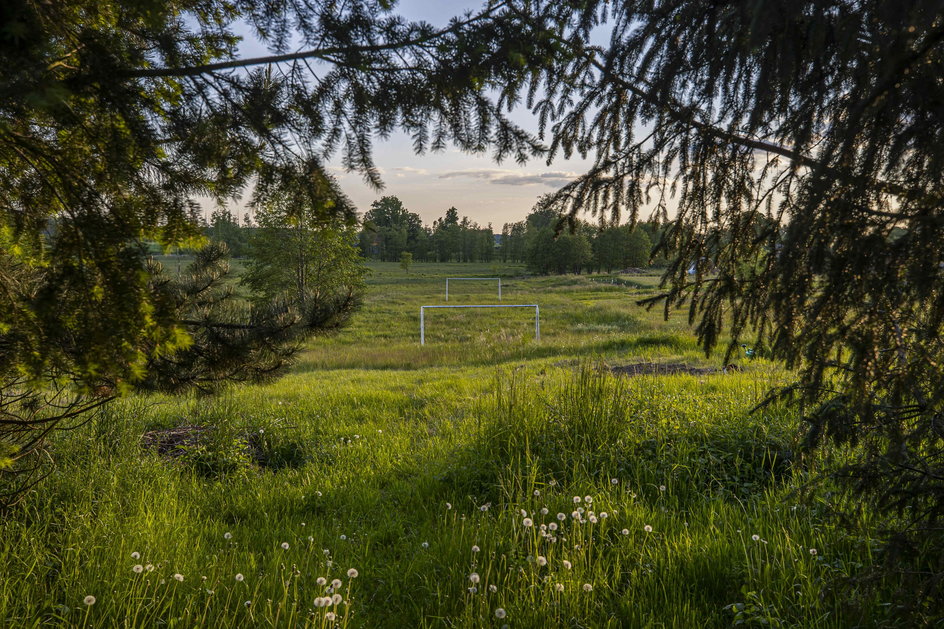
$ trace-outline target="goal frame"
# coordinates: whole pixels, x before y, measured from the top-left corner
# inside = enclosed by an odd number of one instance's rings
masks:
[[[482,304],[478,305],[426,305],[420,307],[420,338],[421,346],[425,346],[425,309],[446,309],[469,308],[534,308],[535,312],[535,340],[540,342],[540,316],[539,305],[535,304]]]

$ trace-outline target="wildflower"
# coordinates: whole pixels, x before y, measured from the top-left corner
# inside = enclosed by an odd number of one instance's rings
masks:
[[[92,595],[88,595],[83,599],[84,605],[89,606],[94,605],[96,601],[96,597]]]
[[[232,538],[232,534],[229,532],[227,532],[223,534],[224,539],[229,540]]]
[[[477,593],[477,587],[473,586],[472,586],[467,589],[470,594],[474,594]]]
[[[489,591],[492,593],[496,593],[498,590],[497,586],[493,584],[492,584],[488,586]]]
[[[333,566],[333,561],[329,560],[325,562],[325,566],[329,568]]]
[[[753,534],[751,537],[752,540],[756,542],[760,540],[760,536],[757,534]]]
[[[666,491],[666,486],[664,485],[660,485],[659,487],[659,491],[662,492]]]
[[[429,545],[429,543],[425,541],[421,543],[421,547],[424,549],[428,549]]]
[[[606,512],[601,512],[599,515],[600,519],[605,519],[608,517],[608,513]]]
[[[592,502],[592,497],[588,495],[584,497],[584,502],[588,503],[586,504],[591,504]]]
[[[573,503],[575,504],[579,504],[581,500],[582,499],[578,496],[574,496],[573,499]]]
[[[244,602],[244,606],[248,608],[249,607],[250,607],[252,603],[251,600],[248,600]]]
[[[317,497],[322,497],[322,495],[323,495],[321,491],[315,491],[316,498]]]
[[[526,527],[530,527],[533,525],[533,521],[529,518],[525,517],[527,518],[524,518],[522,524]]]
[[[560,521],[564,521],[566,518],[567,517],[566,514],[562,513],[558,513],[557,515],[557,519]]]
[[[598,522],[598,518],[596,516],[592,515],[589,517],[589,521],[594,524],[595,524]]]
[[[621,530],[621,533],[622,535],[627,536],[629,535],[629,530],[625,528]]]
[[[563,560],[563,562],[562,563],[565,568],[569,570],[572,569],[572,564],[571,562],[567,560]]]
[[[320,587],[325,585],[327,580],[323,577],[318,577],[316,580],[316,584]]]
[[[335,594],[331,597],[331,601],[333,605],[338,605],[342,603],[343,601],[343,597],[339,594]]]
[[[812,556],[816,556],[818,552],[816,548],[811,548],[810,547],[809,552]]]
[[[316,599],[315,597],[314,603],[315,607],[324,607],[325,605],[325,598],[321,597],[317,597]]]
[[[536,561],[538,565],[543,567],[547,565],[547,559],[543,556],[538,556]]]
[[[541,508],[540,513],[543,515],[548,515],[549,511],[548,508],[544,507]]]
[[[495,610],[495,614],[496,618],[500,619],[504,619],[506,616],[506,611],[502,608],[498,608]]]
[[[473,553],[477,553],[480,552],[480,548],[476,545],[473,545],[471,549]]]
[[[154,566],[151,564],[146,564],[145,566],[145,570],[148,572],[152,572],[154,570]]]
[[[333,612],[326,612],[325,617],[326,620],[330,621],[334,621],[336,618],[336,614]]]
[[[527,511],[525,509],[521,509],[520,512],[522,517],[527,517],[528,515]]]
[[[288,542],[282,542],[281,545],[280,545],[283,550],[287,550],[291,547],[290,546]]]
[[[452,507],[451,503],[447,502],[446,503],[445,502],[447,511],[452,509]]]
[[[358,572],[355,568],[350,568],[347,572],[347,576],[352,579],[357,577],[358,576]]]
[[[469,576],[469,580],[474,584],[478,584],[480,581],[480,577],[478,573],[472,572]]]
[[[571,517],[576,520],[579,520],[581,516],[579,511],[574,511],[571,513]]]
[[[140,558],[140,553],[136,551],[131,553],[131,558],[136,560]]]
[[[309,543],[313,543],[314,542],[314,538],[313,536],[309,536],[308,539]]]
[[[583,586],[583,590],[586,592],[588,592],[592,591],[593,587],[591,584],[587,583],[586,582]]]
[[[341,541],[345,541],[347,540],[347,536],[343,534],[339,536]]]
[[[238,582],[243,582],[244,580],[244,575],[240,573],[237,573],[235,576],[235,580]]]
[[[585,509],[582,507],[578,507],[577,512],[582,515],[584,512],[585,514]]]
[[[552,522],[548,525],[548,529],[551,531],[556,531],[558,528],[558,526],[556,522]]]
[[[174,573],[173,578],[179,582],[183,582],[184,581],[184,577],[183,575],[179,573]]]
[[[332,589],[336,590],[342,587],[342,580],[336,578],[332,580],[331,585]]]
[[[144,569],[142,565],[138,564],[137,564],[132,567],[132,571],[136,574],[138,574],[142,573]]]
[[[617,485],[619,482],[620,481],[616,478],[612,478],[611,480],[611,484],[613,485]]]
[[[540,495],[540,490],[536,489],[533,491],[533,495],[536,497],[539,497]]]
[[[652,526],[647,524],[643,528],[646,533],[651,533],[653,530]]]
[[[563,592],[564,590],[565,589],[563,584],[559,583],[558,582],[555,586],[555,590],[558,592]]]
[[[483,505],[480,507],[480,511],[485,512],[489,509],[488,505],[486,504],[487,505]]]

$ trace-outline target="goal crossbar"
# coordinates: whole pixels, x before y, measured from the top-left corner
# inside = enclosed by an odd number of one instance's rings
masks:
[[[420,307],[420,335],[421,345],[425,345],[425,309],[436,309],[477,308],[534,308],[535,312],[535,340],[540,340],[540,330],[539,305],[535,304],[517,304],[509,305],[503,304],[497,305],[492,304],[488,305],[429,305]]]
[[[502,301],[502,292],[501,277],[455,277],[451,278],[446,278],[445,283],[446,281],[445,300],[449,301],[449,284],[450,280],[455,281],[467,281],[471,280],[478,281],[497,281],[498,285],[498,300]]]

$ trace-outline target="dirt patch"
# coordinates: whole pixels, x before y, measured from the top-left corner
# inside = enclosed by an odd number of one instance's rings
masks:
[[[722,369],[709,367],[694,367],[681,363],[651,363],[646,362],[615,366],[610,367],[611,372],[618,375],[625,375],[631,377],[649,375],[672,375],[681,374],[701,376],[706,375],[737,372],[741,370],[737,365],[731,364]]]
[[[142,435],[142,445],[145,449],[154,450],[161,456],[171,459],[175,459],[186,454],[188,449],[206,442],[207,437],[208,427],[193,425],[184,425],[177,427],[147,431]]]

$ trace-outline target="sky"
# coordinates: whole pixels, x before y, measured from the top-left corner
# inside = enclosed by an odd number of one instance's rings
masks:
[[[490,156],[468,154],[451,147],[442,152],[417,155],[413,152],[410,140],[405,134],[397,133],[386,139],[377,139],[374,144],[374,160],[380,170],[385,187],[380,191],[365,183],[361,174],[344,172],[338,154],[327,165],[329,170],[338,180],[342,188],[362,214],[368,210],[372,202],[386,195],[397,196],[407,209],[418,214],[427,225],[443,216],[447,208],[456,207],[461,216],[467,216],[484,227],[491,223],[497,233],[503,224],[523,220],[541,195],[552,192],[589,168],[589,161],[556,159],[550,166],[538,158],[520,166],[512,160],[498,164]],[[410,20],[422,20],[435,25],[445,25],[451,17],[480,6],[480,2],[465,0],[400,0],[395,11]],[[526,109],[510,113],[511,119],[528,130],[535,131],[538,125]],[[241,53],[248,56],[264,55],[266,51],[247,36]]]

